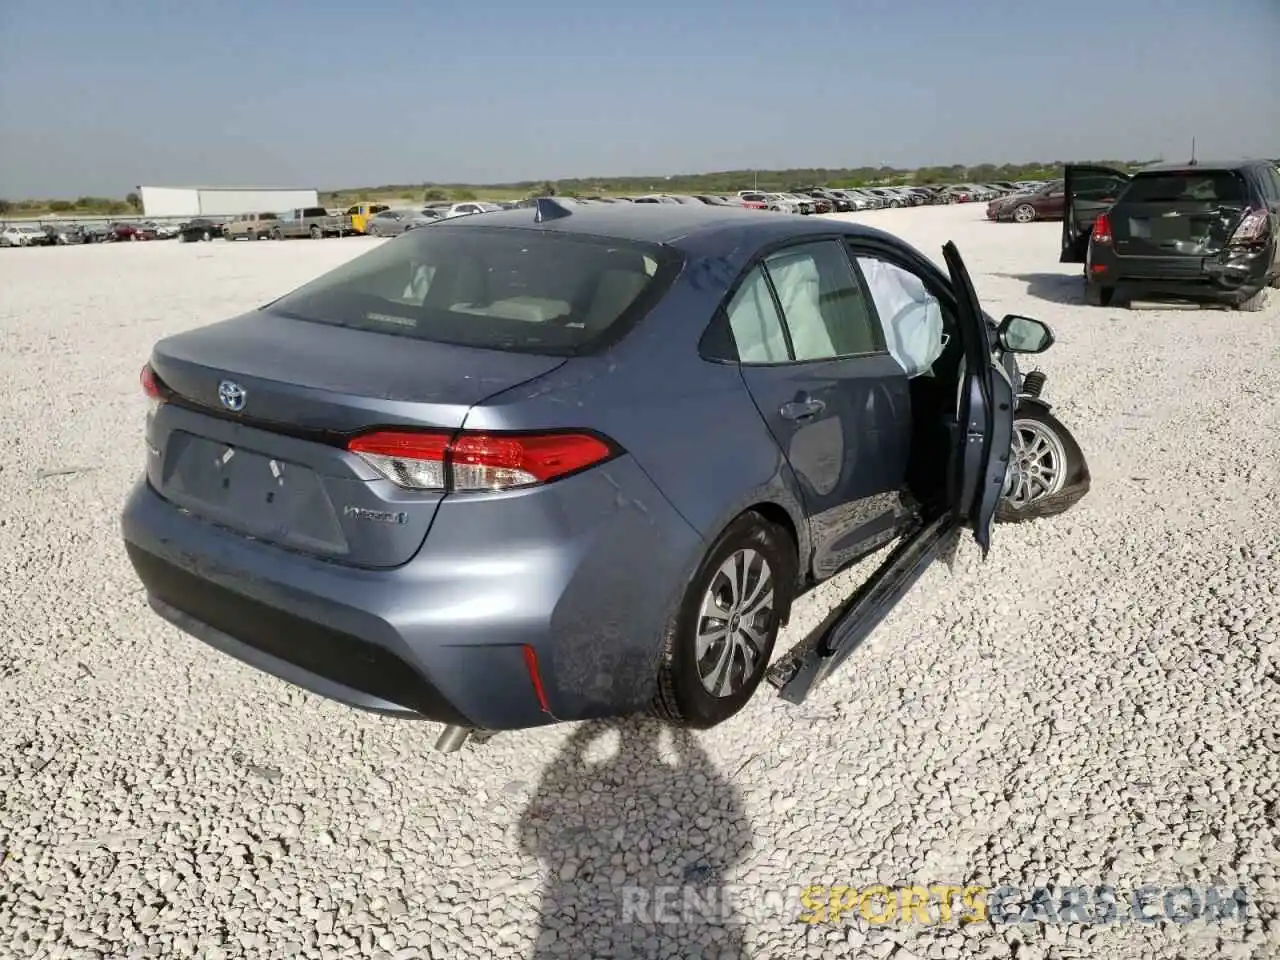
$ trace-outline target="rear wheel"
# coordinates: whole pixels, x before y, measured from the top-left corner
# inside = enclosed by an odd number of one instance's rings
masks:
[[[788,534],[754,512],[747,512],[730,524],[708,551],[666,630],[658,680],[657,712],[674,723],[698,729],[710,728],[732,717],[747,703],[765,674],[781,624],[788,612],[796,575],[796,549]]]
[[[1086,280],[1085,303],[1090,306],[1105,307],[1111,306],[1114,296],[1114,288]]]
[[[322,230],[317,226],[313,225],[308,232],[312,240],[317,240],[322,238]]]
[[[1020,204],[1013,212],[1013,218],[1015,222],[1022,223],[1026,223],[1033,222],[1036,218],[1036,213],[1034,208],[1029,204]]]

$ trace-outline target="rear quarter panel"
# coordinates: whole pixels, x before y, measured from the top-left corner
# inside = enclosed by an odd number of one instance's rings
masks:
[[[698,355],[699,340],[737,275],[751,262],[761,243],[736,234],[691,256],[668,296],[617,344],[601,354],[574,359],[544,377],[494,397],[471,410],[466,427],[520,429],[590,427],[611,437],[630,453],[666,499],[702,538],[702,550],[742,511],[756,503],[772,503],[786,510],[796,531],[801,559],[809,557],[808,535],[797,482],[746,389],[736,364],[712,363]],[[688,564],[695,567],[701,559],[701,548]]]

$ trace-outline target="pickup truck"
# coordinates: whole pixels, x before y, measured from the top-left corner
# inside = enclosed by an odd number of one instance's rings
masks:
[[[350,217],[331,216],[324,207],[312,207],[310,208],[297,208],[280,213],[271,228],[270,236],[276,240],[306,237],[314,239],[331,236],[342,236],[352,231]]]

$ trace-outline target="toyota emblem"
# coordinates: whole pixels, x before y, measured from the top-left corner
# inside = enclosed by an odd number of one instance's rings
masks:
[[[229,380],[220,382],[218,389],[218,396],[221,403],[225,408],[233,412],[238,412],[244,408],[246,397],[246,391],[238,384]]]

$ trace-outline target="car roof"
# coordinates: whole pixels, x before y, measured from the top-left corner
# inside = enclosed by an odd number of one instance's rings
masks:
[[[1185,161],[1181,162],[1171,161],[1161,162],[1148,165],[1140,169],[1138,173],[1166,172],[1227,171],[1237,171],[1267,165],[1269,161],[1258,159],[1239,159],[1223,161]]]
[[[637,242],[682,245],[697,238],[730,231],[748,231],[753,239],[763,243],[794,236],[838,233],[856,235],[879,236],[880,232],[857,224],[824,218],[793,216],[732,206],[667,204],[613,205],[568,206],[572,215],[536,222],[534,208],[496,212],[459,220],[450,224],[458,229],[490,228],[495,227],[551,231]]]

